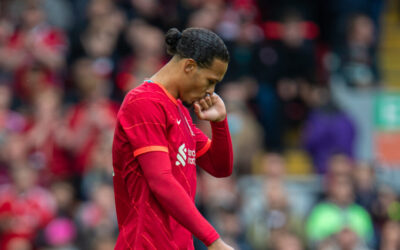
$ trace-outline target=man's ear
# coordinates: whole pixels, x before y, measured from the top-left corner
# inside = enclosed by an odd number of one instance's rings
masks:
[[[197,65],[196,61],[192,60],[194,59],[188,58],[186,59],[184,59],[184,65],[183,63],[184,71],[185,73],[189,74],[193,73],[197,69]]]

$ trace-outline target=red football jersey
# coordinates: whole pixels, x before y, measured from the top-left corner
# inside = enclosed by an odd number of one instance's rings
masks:
[[[163,209],[150,190],[137,159],[139,155],[147,152],[156,151],[168,152],[172,167],[172,174],[194,201],[196,190],[196,159],[208,151],[211,143],[207,136],[194,126],[188,111],[182,104],[180,100],[177,100],[166,91],[162,85],[149,81],[147,81],[138,87],[130,91],[125,98],[118,114],[113,146],[114,188],[118,221],[120,232],[115,249],[194,249],[193,244],[192,234]]]

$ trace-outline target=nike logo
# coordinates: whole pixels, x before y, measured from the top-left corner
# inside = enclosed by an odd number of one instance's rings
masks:
[[[180,125],[181,121],[182,120],[177,120],[177,124]]]

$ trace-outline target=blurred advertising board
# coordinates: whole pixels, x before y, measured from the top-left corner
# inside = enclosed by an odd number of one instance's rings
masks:
[[[382,92],[377,95],[375,100],[374,111],[375,139],[376,158],[380,164],[391,166],[396,166],[400,169],[400,92]]]

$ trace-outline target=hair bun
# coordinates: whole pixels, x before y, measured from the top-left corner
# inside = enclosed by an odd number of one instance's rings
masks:
[[[177,51],[176,49],[179,41],[181,39],[182,35],[182,33],[176,28],[170,28],[166,34],[165,41],[167,45],[167,50],[168,54],[173,55],[175,55]]]

